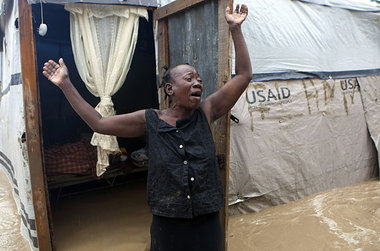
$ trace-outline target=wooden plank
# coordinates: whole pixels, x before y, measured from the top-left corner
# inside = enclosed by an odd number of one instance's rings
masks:
[[[194,5],[202,2],[206,0],[176,0],[176,1],[169,4],[163,7],[161,7],[155,10],[154,13],[154,17],[156,20],[160,20],[166,17],[175,13],[177,13],[186,9]]]
[[[170,16],[167,18],[168,22],[168,44],[170,45],[169,52],[169,58],[170,66],[174,66],[180,64],[187,63],[196,68],[201,77],[204,84],[203,94],[203,98],[207,97],[217,90],[218,73],[218,4],[217,0],[213,0],[204,2],[186,10],[183,14]]]
[[[159,81],[163,80],[162,79],[163,74],[165,71],[163,67],[169,65],[169,59],[168,52],[169,54],[168,45],[168,33],[167,20],[158,20],[157,36],[158,54],[158,65],[159,77]],[[163,109],[168,108],[169,105],[168,100],[165,96],[164,87],[163,87],[159,89],[160,98],[159,96],[160,105],[160,109]]]
[[[224,187],[225,203],[224,210],[221,211],[222,224],[225,243],[224,244],[224,250],[228,250],[228,198],[229,176],[229,155],[230,147],[229,149],[230,141],[230,112],[215,122],[214,138],[216,147],[216,153],[219,163],[221,179]],[[231,48],[232,48],[229,29],[224,16],[225,10],[228,4],[232,8],[233,0],[218,0],[218,89],[222,87],[231,77]]]
[[[46,193],[45,179],[43,171],[43,165],[41,137],[41,123],[39,107],[39,93],[38,95],[36,60],[35,44],[33,35],[32,14],[31,6],[24,0],[19,0],[19,18],[21,66],[25,122],[26,142],[28,151],[28,155],[32,193],[39,250],[52,250],[52,246],[51,239],[48,216],[47,203],[48,199]]]

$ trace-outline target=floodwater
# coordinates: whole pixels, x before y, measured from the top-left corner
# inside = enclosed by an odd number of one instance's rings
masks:
[[[380,250],[380,181],[370,181],[348,187],[336,189],[310,196],[288,204],[269,208],[257,213],[230,217],[229,222],[229,251],[272,250],[280,251],[329,250],[346,250],[365,251]],[[59,199],[53,211],[53,219],[56,250],[70,250],[75,251],[86,250],[118,250],[139,251],[146,250],[149,239],[149,229],[151,218],[146,202],[145,187],[145,180],[142,179],[120,186]],[[20,233],[20,218],[13,198],[11,186],[5,174],[0,170],[0,251],[7,251],[11,250],[24,251],[31,250],[27,241]]]
[[[1,169],[0,171],[0,251],[10,251],[14,250],[21,251],[27,251],[31,250],[29,244],[25,238],[21,235],[20,230],[20,216],[17,212],[17,207],[13,197],[12,188],[6,175]]]
[[[284,205],[268,208],[257,213],[230,217],[229,222],[229,251],[272,250],[278,251],[283,250],[295,251],[314,250],[353,250],[357,251],[380,250],[380,181],[373,180],[348,187],[336,189],[330,191],[317,194]]]
[[[110,188],[83,193],[68,197],[61,198],[56,202],[52,213],[53,219],[55,245],[57,251],[67,250],[74,251],[102,250],[123,251],[145,251],[149,242],[149,230],[152,218],[146,200],[146,178],[139,178],[128,183]]]

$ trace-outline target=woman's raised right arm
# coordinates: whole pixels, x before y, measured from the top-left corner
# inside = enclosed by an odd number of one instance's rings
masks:
[[[62,90],[72,107],[77,113],[90,127],[93,131],[103,134],[125,137],[135,137],[142,136],[145,132],[146,126],[145,115],[145,111],[143,110],[121,115],[117,115],[103,118],[96,110],[83,99],[71,82],[66,65],[64,63],[63,59],[61,58],[58,64],[52,60],[50,60],[44,64],[43,71],[43,75]]]

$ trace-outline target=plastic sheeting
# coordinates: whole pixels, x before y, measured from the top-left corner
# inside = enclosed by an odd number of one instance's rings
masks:
[[[268,0],[264,1],[246,1],[250,13],[242,27],[251,59],[254,74],[262,73],[291,72],[297,71],[304,72],[327,72],[360,70],[380,68],[380,25],[379,21],[380,13],[376,12],[362,12],[320,5],[327,1],[312,1],[320,4],[310,4],[298,1],[280,0]],[[335,1],[342,5],[343,1]],[[346,3],[345,7],[350,7]]]
[[[29,242],[33,250],[37,250],[37,237],[35,219],[32,196],[28,158],[26,144],[22,140],[22,136],[25,131],[24,111],[22,86],[21,77],[21,70],[19,34],[19,30],[15,28],[14,21],[18,16],[17,1],[10,1],[6,12],[7,16],[5,17],[8,21],[4,23],[4,35],[3,48],[4,48],[2,60],[2,80],[1,78],[2,85],[0,97],[0,169],[4,170],[8,177],[13,189],[13,196],[16,203],[21,222],[21,233]]]
[[[252,82],[233,108],[231,113],[241,121],[237,124],[231,121],[231,130],[229,200],[231,214],[237,214],[258,211],[266,207],[289,202],[311,194],[330,189],[349,185],[367,180],[378,175],[377,158],[376,150],[368,133],[365,115],[357,81],[354,79],[324,80],[317,79],[262,82]]]
[[[364,108],[366,120],[371,137],[374,142],[379,153],[380,139],[380,80],[380,76],[371,76],[373,77],[360,78],[358,79],[360,85],[362,100]],[[380,155],[378,153],[379,161],[379,168],[380,166]]]
[[[333,7],[340,8],[348,9],[358,11],[380,11],[380,5],[373,1],[365,0],[298,0],[300,1],[308,3],[312,3],[322,5]]]

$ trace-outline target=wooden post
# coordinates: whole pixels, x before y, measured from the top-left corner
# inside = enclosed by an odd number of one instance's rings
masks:
[[[218,159],[221,177],[224,188],[224,193],[225,197],[224,200],[225,204],[220,216],[222,225],[224,232],[224,250],[228,250],[228,204],[229,170],[230,132],[230,112],[216,121],[214,132],[214,137],[216,148],[216,154]],[[231,77],[231,39],[229,29],[226,21],[224,15],[227,6],[228,4],[232,10],[232,0],[218,0],[218,82],[217,80],[219,90]]]
[[[50,232],[47,205],[47,199],[43,169],[42,147],[41,138],[41,125],[39,101],[39,95],[37,82],[36,55],[33,33],[32,14],[31,6],[27,2],[27,0],[18,0],[19,12],[19,25],[20,43],[21,65],[21,70],[23,90],[26,142],[28,151],[28,155],[32,193],[38,242],[39,250],[43,251],[52,250],[52,246]]]
[[[161,19],[156,21],[158,21],[157,37],[158,53],[158,65],[159,77],[159,81],[161,81],[164,71],[163,66],[168,66],[169,64],[168,38],[168,34],[167,19]],[[159,90],[160,94],[160,109],[163,109],[168,108],[169,104],[168,103],[168,99],[165,99],[164,87]]]

